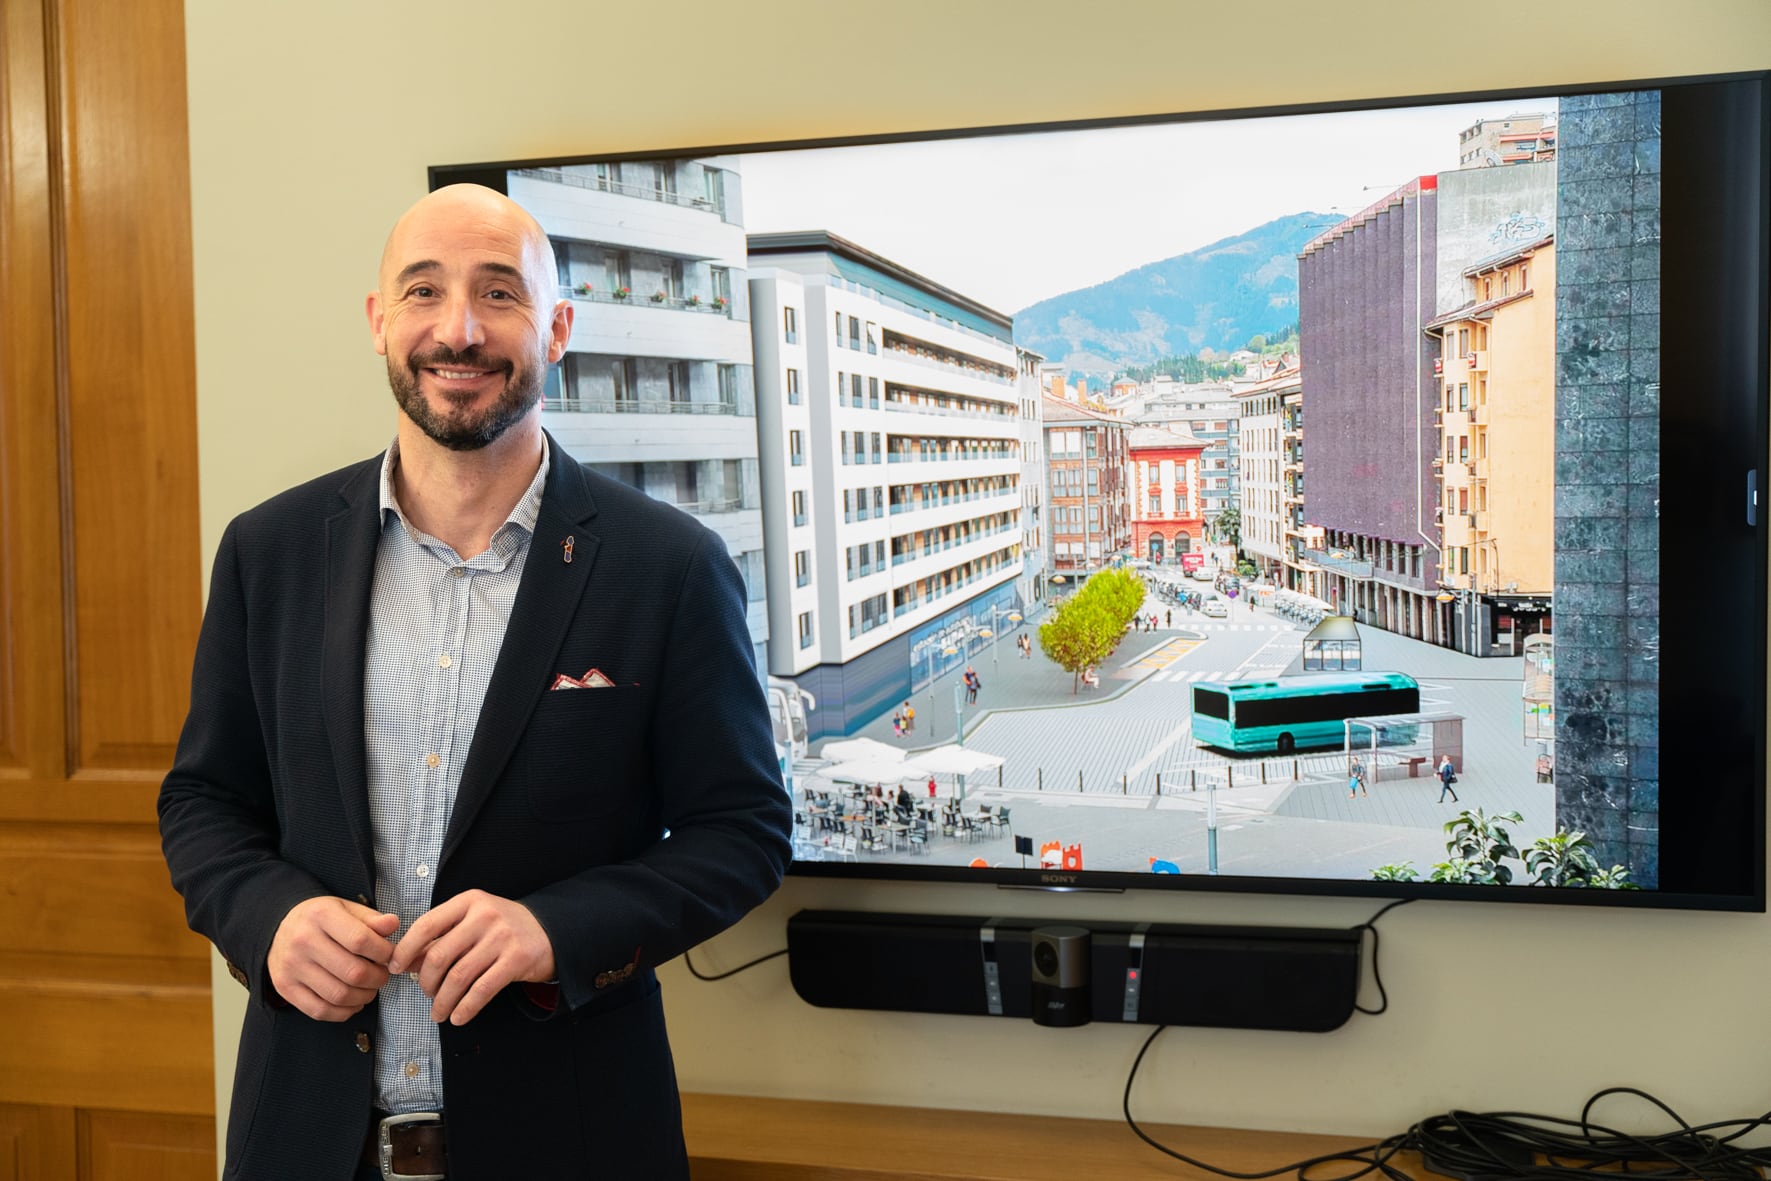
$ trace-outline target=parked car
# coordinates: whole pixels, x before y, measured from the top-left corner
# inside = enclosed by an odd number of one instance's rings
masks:
[[[1204,615],[1211,618],[1227,618],[1229,614],[1229,607],[1224,599],[1215,597],[1204,600],[1201,609]]]

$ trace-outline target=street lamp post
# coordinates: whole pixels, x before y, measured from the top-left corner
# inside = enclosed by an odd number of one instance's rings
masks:
[[[962,747],[964,738],[962,685],[957,681],[954,686],[954,708],[956,723],[956,744]]]

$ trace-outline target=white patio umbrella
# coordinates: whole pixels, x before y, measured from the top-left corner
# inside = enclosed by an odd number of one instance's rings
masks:
[[[926,771],[940,774],[969,775],[1002,765],[1006,762],[1005,758],[953,744],[949,744],[919,753],[915,757],[916,763]]]
[[[836,782],[893,784],[909,780],[921,780],[930,772],[920,762],[909,760],[856,759],[821,768],[815,774]]]
[[[953,744],[948,744],[916,755],[917,764],[932,773],[956,776],[958,783],[957,799],[963,800],[965,796],[965,777],[1002,765],[1006,762],[1005,758]]]
[[[854,760],[885,761],[894,762],[903,760],[907,755],[904,750],[874,739],[864,737],[831,741],[824,744],[819,756],[830,762],[840,762]]]

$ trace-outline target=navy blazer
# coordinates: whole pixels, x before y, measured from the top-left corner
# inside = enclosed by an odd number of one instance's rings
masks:
[[[465,1027],[440,1026],[451,1181],[522,1177],[686,1177],[678,1101],[654,968],[733,923],[777,888],[788,858],[790,816],[748,631],[743,583],[720,538],[689,516],[582,467],[548,439],[552,459],[529,556],[467,758],[433,882],[435,903],[474,887],[523,902],[550,935],[558,972],[557,1004],[550,1010],[513,985]],[[291,489],[232,521],[219,546],[194,666],[191,708],[158,801],[164,851],[192,927],[213,941],[251,993],[234,1082],[225,1177],[264,1181],[347,1181],[357,1165],[372,1105],[374,1004],[343,1023],[316,1022],[283,1003],[268,980],[267,953],[280,921],[297,902],[324,894],[372,904],[374,871],[364,743],[364,661],[375,554],[381,531],[378,457]],[[549,692],[556,675],[580,676],[594,667],[616,682],[613,687]]]

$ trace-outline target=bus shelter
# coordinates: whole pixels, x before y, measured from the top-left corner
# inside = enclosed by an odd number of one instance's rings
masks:
[[[1340,615],[1331,615],[1322,619],[1304,638],[1302,648],[1302,667],[1305,672],[1328,671],[1352,671],[1362,669],[1362,645],[1357,628],[1352,618]]]
[[[1442,757],[1449,757],[1458,774],[1464,773],[1463,715],[1410,713],[1351,717],[1344,720],[1345,732],[1343,747],[1347,772],[1350,776],[1356,762],[1361,764],[1368,782],[1431,776]]]

